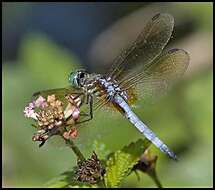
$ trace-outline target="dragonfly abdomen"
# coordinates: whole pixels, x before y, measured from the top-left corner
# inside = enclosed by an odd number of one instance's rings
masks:
[[[145,137],[149,140],[157,147],[163,152],[170,156],[172,158],[176,160],[177,158],[174,152],[169,149],[155,134],[155,133],[148,128],[136,115],[130,108],[129,106],[123,98],[117,95],[117,96],[114,97],[115,103],[123,110],[124,114],[124,115],[139,131],[144,134]]]

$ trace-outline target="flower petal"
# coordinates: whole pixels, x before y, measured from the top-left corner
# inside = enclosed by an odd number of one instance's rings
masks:
[[[56,98],[54,94],[53,95],[49,95],[47,98],[47,102],[51,102],[55,101]]]
[[[34,112],[34,110],[28,107],[25,107],[24,114],[24,116],[28,118],[32,118],[36,120],[37,120],[37,113]]]
[[[38,107],[44,108],[48,106],[48,105],[45,98],[41,96],[39,96],[35,102],[36,107],[37,107],[40,108]]]
[[[73,111],[72,116],[74,120],[77,120],[79,118],[80,110],[77,108]]]
[[[76,138],[78,134],[78,132],[76,128],[71,128],[73,129],[68,130],[70,131],[64,132],[63,137],[66,139],[72,138]]]

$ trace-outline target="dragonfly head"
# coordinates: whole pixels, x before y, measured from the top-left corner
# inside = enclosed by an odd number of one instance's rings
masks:
[[[71,72],[69,75],[69,82],[72,87],[76,88],[80,88],[84,86],[84,82],[86,78],[88,75],[88,73],[84,70],[78,70],[74,72]]]

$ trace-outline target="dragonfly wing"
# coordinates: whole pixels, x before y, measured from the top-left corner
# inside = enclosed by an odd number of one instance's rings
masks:
[[[174,23],[174,19],[171,15],[167,14],[162,14],[158,13],[160,14],[155,15],[145,26],[143,30],[136,40],[128,49],[124,51],[115,59],[112,67],[110,71],[109,72],[108,76],[118,81],[130,72],[129,70],[131,70],[137,66],[145,67],[149,64],[160,54],[170,38],[173,30]],[[143,67],[141,70],[137,69],[140,71],[143,69]]]
[[[152,96],[157,95],[162,93],[160,92],[165,92],[165,90],[181,76],[183,75],[187,68],[189,63],[189,54],[185,51],[181,49],[172,49],[164,53],[154,60],[152,64],[151,64],[141,73],[132,77],[128,78],[121,83],[122,88],[127,90],[132,89],[137,89],[138,93],[145,97],[146,96]]]
[[[80,90],[73,88],[69,86],[69,87],[64,88],[50,89],[42,91],[39,91],[33,94],[33,99],[35,99],[40,96],[44,96],[42,97],[47,98],[47,96],[55,94],[53,95],[57,96],[55,97],[62,101],[65,101],[65,96],[69,94],[75,94],[79,95],[84,93]]]

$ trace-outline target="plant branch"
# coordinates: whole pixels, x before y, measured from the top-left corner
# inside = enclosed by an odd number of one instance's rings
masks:
[[[163,187],[159,179],[158,178],[158,177],[155,171],[151,171],[153,172],[148,172],[148,174],[153,180],[157,186],[159,188],[163,188]]]
[[[67,140],[69,139],[65,139],[67,145],[72,149],[76,156],[77,156],[78,160],[82,161],[86,160],[85,159],[83,155],[79,149],[71,139]]]

